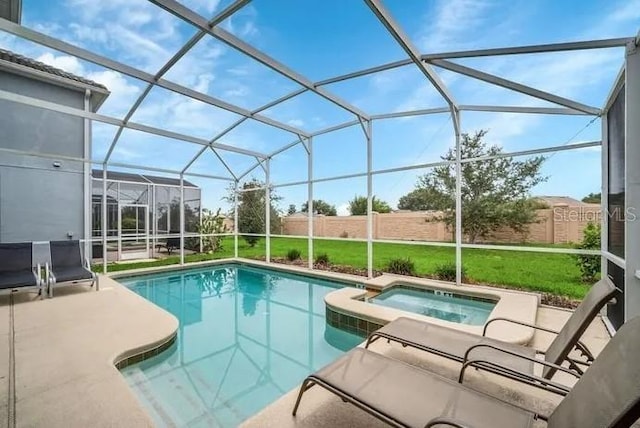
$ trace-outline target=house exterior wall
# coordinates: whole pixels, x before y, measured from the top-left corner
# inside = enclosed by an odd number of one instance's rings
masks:
[[[573,206],[560,204],[551,208],[537,210],[537,221],[529,226],[529,230],[527,234],[517,233],[507,228],[497,231],[484,241],[499,243],[534,243],[563,244],[581,241],[583,230],[589,222],[600,223],[600,206],[596,204]],[[427,212],[398,212],[385,214],[375,213],[373,217],[373,238],[384,240],[407,240],[441,242],[453,241],[452,233],[445,223],[437,220],[438,214]],[[367,216],[314,216],[314,236],[323,237],[337,237],[366,239],[367,235],[366,225]],[[283,217],[282,231],[286,235],[306,236],[308,220],[306,216],[294,216]]]
[[[82,163],[60,159],[60,167],[54,167],[55,158],[44,158],[0,151],[0,242],[36,241],[45,240],[84,239],[84,168]],[[0,148],[81,158],[85,157],[83,119],[47,110],[0,100]],[[0,89],[80,109],[84,109],[84,93],[76,91],[0,70]]]

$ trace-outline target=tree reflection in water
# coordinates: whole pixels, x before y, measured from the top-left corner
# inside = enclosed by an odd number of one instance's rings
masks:
[[[242,304],[243,314],[247,316],[252,316],[256,313],[258,302],[267,299],[272,291],[277,286],[278,278],[270,275],[265,275],[261,272],[257,272],[246,269],[239,270],[235,268],[216,268],[215,270],[204,272],[198,274],[199,279],[198,283],[201,288],[201,292],[212,296],[216,296],[220,298],[227,292],[232,291],[238,292],[242,294]]]
[[[214,268],[216,270],[199,273],[199,284],[202,292],[207,294],[210,296],[216,296],[221,298],[224,291],[235,288],[235,283],[234,279],[236,274],[236,268]]]
[[[259,301],[267,299],[277,284],[277,278],[270,275],[266,275],[261,272],[255,272],[248,269],[242,269],[238,271],[237,285],[238,290],[242,295],[242,303],[243,313],[246,317],[255,315],[257,307]]]

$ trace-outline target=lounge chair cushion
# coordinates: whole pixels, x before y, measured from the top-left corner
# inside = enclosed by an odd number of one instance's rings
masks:
[[[94,278],[93,277],[92,273],[86,269],[82,267],[64,267],[60,268],[56,268],[52,270],[55,277],[57,283],[80,280],[90,279]]]
[[[436,417],[449,417],[474,428],[529,427],[533,424],[533,414],[489,396],[477,392],[450,380],[391,358],[360,348],[356,348],[311,376],[332,386],[347,395],[403,425],[414,427],[424,427],[427,422]]]
[[[18,271],[14,272],[0,272],[0,289],[10,289],[22,287],[33,286],[37,286],[37,284],[34,275],[31,271]]]
[[[375,332],[386,337],[394,337],[407,344],[449,358],[462,361],[467,350],[472,346],[480,344],[490,344],[531,358],[535,357],[535,350],[529,347],[508,343],[494,339],[428,323],[408,318],[400,317]],[[522,373],[533,374],[533,362],[487,348],[480,348],[471,351],[468,358],[486,360],[517,371]]]

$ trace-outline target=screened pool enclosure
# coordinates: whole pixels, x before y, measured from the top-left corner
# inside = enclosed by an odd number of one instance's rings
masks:
[[[271,263],[273,245],[279,238],[296,239],[303,248],[308,268],[313,269],[317,246],[329,238],[321,233],[313,200],[328,199],[337,185],[366,198],[362,236],[344,226],[344,234],[330,239],[358,243],[369,277],[374,275],[377,244],[391,244],[450,249],[456,283],[462,283],[465,258],[481,251],[509,251],[527,254],[582,254],[602,256],[602,269],[624,292],[624,298],[609,310],[611,323],[616,326],[640,311],[640,228],[630,215],[640,201],[640,173],[633,167],[640,159],[640,65],[639,38],[634,32],[624,37],[517,46],[452,51],[422,52],[414,37],[408,37],[401,18],[402,2],[366,0],[349,4],[361,19],[376,20],[380,34],[375,36],[394,48],[402,59],[384,63],[376,58],[376,48],[368,47],[371,67],[313,81],[249,41],[248,36],[229,23],[257,0],[235,0],[209,18],[175,0],[149,0],[155,11],[190,34],[158,69],[143,69],[107,56],[41,28],[0,20],[0,28],[5,34],[67,56],[121,77],[125,83],[140,84],[141,91],[128,95],[126,106],[118,110],[106,103],[99,113],[1,89],[0,100],[84,120],[86,144],[93,145],[91,155],[61,158],[55,151],[2,149],[8,155],[60,160],[92,172],[91,197],[85,198],[85,215],[92,217],[85,227],[84,241],[108,273],[110,260],[156,255],[155,245],[171,237],[178,240],[179,263],[184,264],[189,253],[198,253],[198,245],[184,245],[189,240],[213,236],[200,230],[201,210],[224,196],[231,206],[226,212],[229,230],[219,233],[233,249],[231,256],[243,256],[242,236],[258,236],[260,257]],[[462,173],[468,165],[480,167],[493,159],[529,159],[541,155],[565,169],[590,152],[597,154],[596,169],[572,171],[573,175],[552,177],[560,187],[565,180],[601,175],[601,196],[602,250],[579,250],[559,240],[547,245],[512,241],[499,243],[468,241],[463,228],[465,178]],[[384,224],[374,209],[374,197],[391,193],[407,172],[421,175],[447,165],[453,173],[452,221],[443,239],[379,237]],[[614,64],[610,93],[592,93],[585,102],[575,100],[556,82],[543,82],[538,90],[535,70],[528,70],[529,85],[492,73],[491,60],[504,66],[540,56],[540,70],[562,63],[570,77],[572,58],[589,58],[592,52],[608,52],[608,69]],[[252,103],[236,102],[235,95],[183,78],[189,71],[184,62],[200,57],[209,65],[215,58],[211,42],[285,83],[289,92],[275,93],[268,78],[261,87],[266,95],[257,94]],[[507,123],[516,125],[524,121],[557,130],[558,139],[541,141],[535,130],[504,151],[490,156],[466,157],[461,150],[462,134]],[[403,86],[402,73],[418,74],[422,85],[412,103],[377,112],[362,107],[371,85],[381,81]],[[154,122],[153,116],[140,111],[151,105],[158,107],[178,97],[190,106],[201,105],[211,110],[202,115],[191,114],[193,122]],[[255,192],[264,207],[251,213],[263,223],[261,232],[244,230],[238,219],[238,204],[245,192]],[[306,210],[296,210],[304,228],[285,235],[281,212],[275,220],[272,205],[277,194],[280,204],[306,204]],[[418,135],[415,145],[398,140],[399,130],[418,125],[430,131]],[[278,113],[279,107],[293,103],[309,115],[304,121]],[[176,147],[175,157],[161,159],[152,153],[161,146]],[[335,123],[313,119],[329,109],[344,119]],[[194,121],[216,122],[215,132],[205,135]],[[556,236],[570,233],[554,218]],[[562,209],[571,214],[566,205],[552,206],[554,216]],[[436,105],[421,104],[421,98],[438,99]],[[390,151],[398,151],[400,160],[391,161]],[[432,140],[442,142],[439,149],[431,149]],[[443,159],[441,155],[449,149],[454,157]],[[411,227],[429,226],[423,219]],[[252,178],[259,186],[245,187]],[[234,76],[243,76],[244,71],[236,69]],[[588,68],[575,73],[597,72]],[[98,146],[97,137],[107,142]],[[125,180],[125,173],[137,178]]]
[[[171,247],[167,247],[167,239],[180,239],[180,213],[181,189],[179,180],[149,175],[111,172],[107,173],[106,198],[103,198],[103,183],[101,171],[93,170],[92,188],[92,239],[102,239],[102,202],[106,199],[106,236],[117,240],[107,242],[107,261],[139,259],[148,259],[158,255],[164,245],[165,252],[170,253]],[[200,189],[184,179],[183,183],[184,200],[185,236],[197,234],[201,213]],[[105,258],[100,240],[92,243],[92,256],[93,260]],[[199,239],[190,248],[196,252],[199,248]]]

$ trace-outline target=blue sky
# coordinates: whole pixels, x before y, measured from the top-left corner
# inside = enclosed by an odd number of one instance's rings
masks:
[[[459,0],[444,1],[386,0],[385,5],[423,53],[616,37],[635,35],[640,27],[640,0],[606,1],[515,1]],[[313,81],[316,81],[407,57],[361,0],[255,0],[222,24],[224,28]],[[23,0],[23,25],[152,73],[156,72],[196,31],[190,26],[144,0]],[[456,60],[462,64],[591,105],[601,107],[624,60],[623,48],[590,51]],[[165,78],[252,110],[296,89],[300,86],[210,37],[205,37],[166,74]],[[574,143],[600,138],[600,122],[585,116],[552,116],[462,112],[462,128],[469,133],[482,128],[490,130],[486,139],[511,151]],[[453,144],[453,130],[447,113],[421,117],[386,120],[374,123],[373,166],[378,169],[435,161]],[[413,64],[397,69],[324,87],[370,114],[446,106],[442,99]],[[155,87],[131,120],[207,139],[233,123],[240,116]],[[0,46],[103,83],[113,92],[99,112],[122,118],[147,84],[0,32]],[[545,162],[543,172],[550,179],[533,190],[534,195],[567,195],[579,198],[600,188],[600,149],[586,149],[554,154]],[[111,160],[180,170],[201,147],[125,129]],[[365,142],[361,128],[356,126],[315,138],[315,178],[366,171]],[[311,93],[306,93],[268,110],[263,114],[309,132],[354,119],[354,115]],[[532,105],[547,106],[551,104],[436,68],[460,104]],[[221,139],[223,143],[268,153],[296,139],[292,134],[249,120]],[[271,169],[273,183],[283,183],[307,179],[306,154],[300,145],[274,158]],[[400,196],[412,190],[417,176],[427,171],[421,170],[375,176],[374,193],[394,206]],[[315,196],[336,205],[341,213],[352,196],[366,193],[366,179],[358,178],[315,185]],[[112,125],[94,124],[93,159],[102,159],[117,129]],[[227,183],[193,178],[202,188],[205,207],[219,207]],[[230,1],[186,0],[182,2],[208,19],[228,5]],[[213,153],[207,152],[190,168],[193,172],[228,175]],[[306,199],[306,185],[278,188],[283,210],[291,203],[299,205]],[[221,157],[239,174],[256,162],[252,158],[221,151]],[[252,176],[264,179],[261,169]]]

